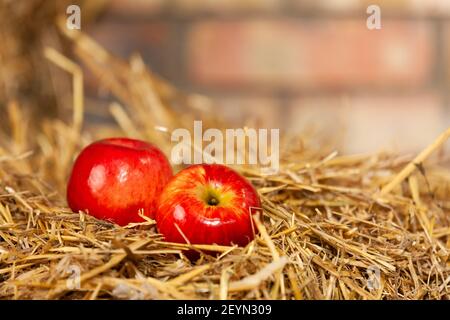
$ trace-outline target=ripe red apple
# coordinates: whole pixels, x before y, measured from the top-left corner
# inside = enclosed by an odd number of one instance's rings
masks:
[[[74,163],[67,189],[67,200],[70,207],[74,212],[82,210],[99,219],[108,220],[123,225],[133,222],[140,222],[144,219],[137,214],[141,209],[145,216],[153,217],[157,207],[157,200],[163,188],[173,174],[168,160],[158,148],[146,142],[127,138],[110,138],[95,142],[83,149]]]
[[[159,199],[158,209],[155,217],[158,229],[168,242],[186,243],[185,236],[191,244],[209,244],[228,245],[235,244],[244,246],[252,240],[254,236],[252,225],[251,214],[255,213],[260,206],[259,196],[251,184],[243,177],[233,170],[223,165],[214,164],[210,165],[203,164],[191,166],[181,171],[170,180],[164,189]]]

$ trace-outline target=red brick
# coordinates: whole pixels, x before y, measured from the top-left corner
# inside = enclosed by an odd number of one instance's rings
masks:
[[[441,41],[442,41],[444,49],[444,53],[445,65],[440,67],[446,68],[444,70],[447,80],[447,85],[450,89],[450,22],[445,23],[445,30],[443,33]]]
[[[261,20],[249,21],[206,21],[194,25],[188,37],[188,71],[193,81],[204,86],[228,86],[232,87],[251,86],[274,86],[295,89],[313,88],[382,87],[414,87],[426,84],[430,77],[434,50],[431,26],[426,22],[400,21],[384,22],[381,30],[368,31],[365,20],[331,20],[309,21],[286,20],[282,21]]]
[[[418,16],[429,15],[446,17],[450,16],[450,1],[446,0],[429,0],[425,1],[417,0],[412,0],[410,5],[411,13],[412,13]]]
[[[89,32],[92,37],[108,50],[112,51],[112,53],[126,59],[133,53],[140,53],[149,63],[151,67],[157,67],[161,65],[167,57],[167,51],[170,50],[171,32],[169,24],[159,22],[137,22],[131,23],[107,22],[95,25]]]
[[[160,13],[163,9],[167,1],[165,0],[110,0],[107,13],[116,15],[127,16],[145,16],[154,15]]]
[[[227,14],[231,13],[250,12],[260,12],[271,11],[279,9],[282,3],[280,0],[245,0],[247,1],[239,0],[174,0],[174,7],[177,12],[181,14],[211,13]]]
[[[232,125],[239,127],[246,125],[255,128],[279,128],[282,123],[282,106],[276,99],[269,97],[252,96],[238,97],[215,97],[214,100],[217,104],[217,112],[221,114],[224,120],[229,122]]]
[[[315,12],[336,12],[353,13],[362,11],[364,7],[363,1],[357,0],[291,0],[291,2],[295,8],[302,10],[300,11]]]
[[[447,0],[378,0],[371,0],[291,0],[295,7],[301,11],[314,12],[348,13],[349,14],[366,15],[367,7],[371,5],[377,5],[380,7],[382,16],[387,15],[402,15],[415,17],[428,16],[450,16],[450,2]]]
[[[420,93],[408,95],[377,96],[363,95],[344,98],[335,97],[298,99],[290,107],[290,123],[287,127],[289,132],[301,132],[312,127],[321,135],[334,138],[340,141],[342,145],[341,150],[346,153],[353,153],[374,152],[382,150],[388,150],[402,152],[417,151],[422,149],[432,142],[450,123],[445,110],[442,99],[434,93]]]

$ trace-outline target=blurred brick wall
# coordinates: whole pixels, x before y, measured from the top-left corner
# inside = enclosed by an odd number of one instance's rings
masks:
[[[308,128],[315,128],[318,132],[340,137],[344,143],[342,149],[347,152],[362,152],[389,149],[407,151],[421,149],[450,124],[449,94],[450,74],[450,0],[389,0],[379,1],[333,0],[112,0],[109,8],[97,25],[88,31],[101,43],[113,52],[125,58],[134,52],[140,52],[149,66],[183,89],[207,94],[219,101],[221,113],[237,125],[246,117],[253,117],[262,126],[280,127],[282,131],[300,132]],[[381,6],[382,30],[368,30],[366,26],[366,9],[371,3]]]

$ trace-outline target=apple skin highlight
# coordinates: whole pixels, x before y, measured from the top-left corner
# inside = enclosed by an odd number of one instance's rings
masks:
[[[170,242],[198,244],[236,245],[245,246],[254,238],[254,229],[252,225],[251,214],[255,214],[261,206],[259,197],[253,186],[243,177],[233,170],[223,165],[213,164],[192,165],[181,171],[170,180],[159,197],[158,209],[155,217],[159,232],[164,235],[166,241]]]
[[[172,170],[166,157],[158,148],[147,142],[126,138],[110,138],[95,142],[84,148],[77,158],[73,166],[67,189],[67,200],[70,208],[75,212],[82,210],[99,219],[110,221],[122,226],[134,222],[140,222],[145,221],[139,215],[140,210],[147,216],[153,218],[157,207],[157,200],[163,188],[172,176]]]

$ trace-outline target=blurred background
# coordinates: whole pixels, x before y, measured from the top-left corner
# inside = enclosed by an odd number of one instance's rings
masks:
[[[46,17],[64,13],[67,4],[79,4],[82,12],[81,29],[117,56],[127,59],[138,52],[151,69],[184,91],[205,94],[218,103],[214,111],[237,127],[249,120],[257,127],[280,128],[281,134],[307,132],[327,137],[344,153],[360,153],[383,151],[409,152],[422,149],[450,124],[450,0],[361,0],[108,0],[85,1],[35,1],[32,7],[23,0],[15,1],[1,0],[2,4],[0,70],[0,104],[4,106],[11,95],[21,100],[30,95],[39,100],[39,113],[51,112],[58,103],[43,85],[49,74],[33,68],[33,43],[55,43],[56,33],[37,31],[49,30],[52,20]],[[102,88],[101,81],[86,73],[88,119],[92,124],[111,121],[107,105],[114,99]],[[367,29],[367,6],[376,4],[381,8],[381,30]],[[7,20],[19,17],[32,25],[22,30],[12,26]],[[22,44],[12,43],[20,37],[25,39]]]

